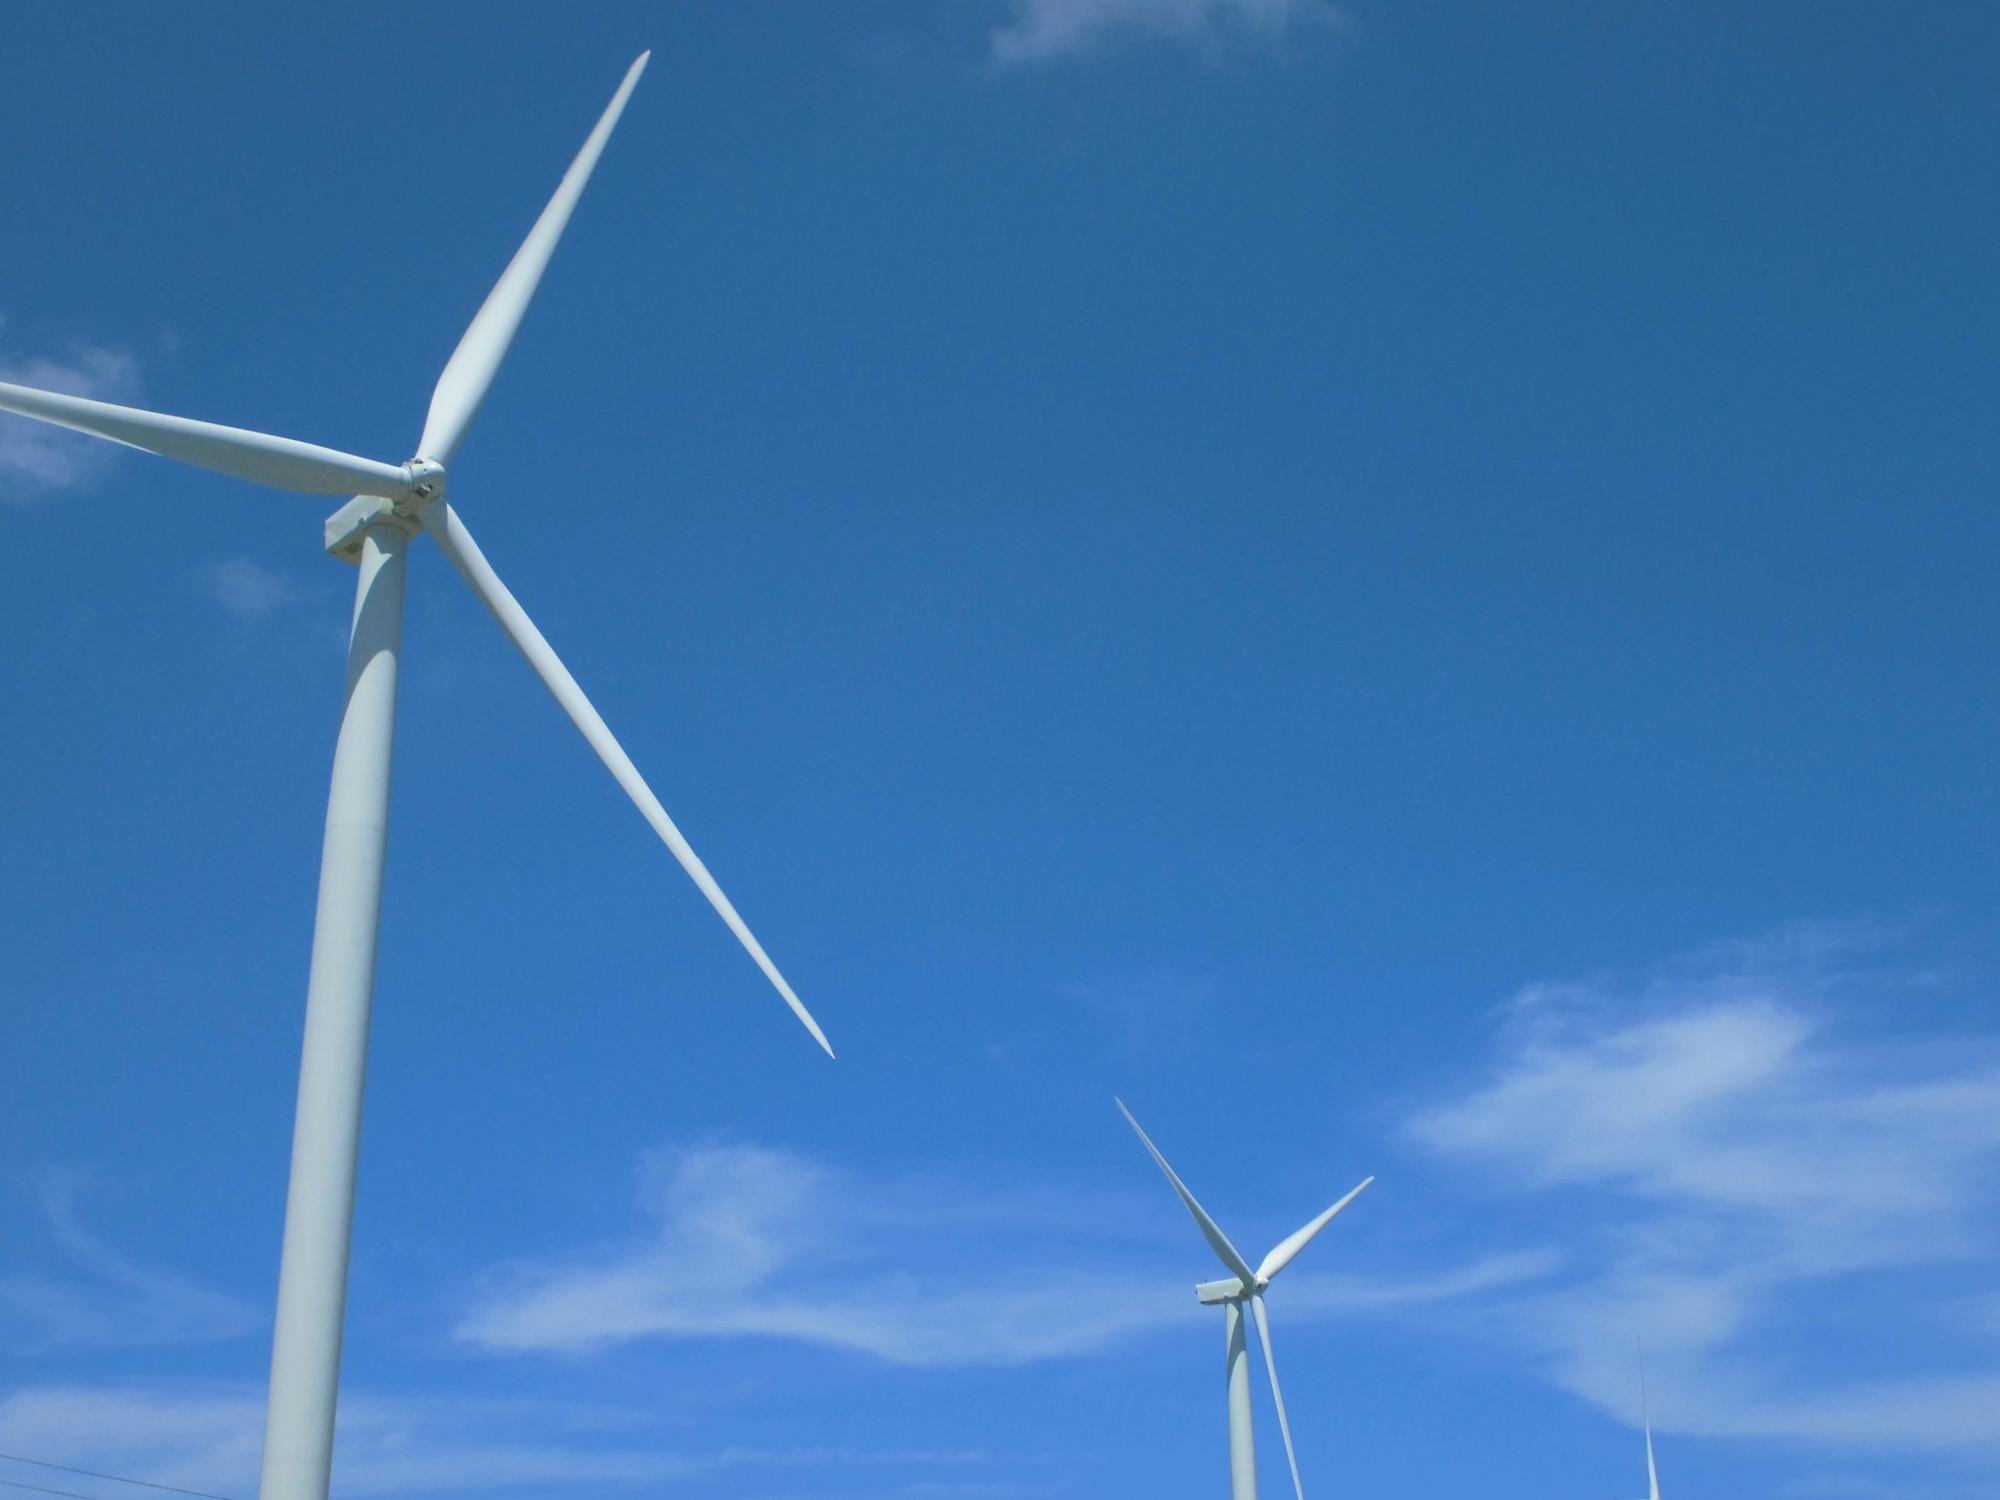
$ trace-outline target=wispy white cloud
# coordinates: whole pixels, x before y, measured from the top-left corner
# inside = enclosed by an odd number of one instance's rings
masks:
[[[1933,1482],[1910,1479],[1886,1481],[1845,1472],[1807,1476],[1782,1483],[1775,1492],[1783,1500],[1991,1500],[1992,1488],[1987,1483]]]
[[[1215,997],[1216,987],[1211,980],[1192,978],[1168,969],[1151,973],[1069,986],[1064,993],[1111,1026],[1120,1053],[1127,1057],[1142,1057],[1181,1051],[1193,1040],[1197,1025]]]
[[[0,413],[0,501],[26,501],[54,491],[77,488],[98,475],[118,451],[115,444],[7,413]],[[53,355],[28,355],[0,348],[0,380],[125,404],[133,403],[140,389],[137,361],[129,351],[76,341]]]
[[[1338,1275],[1308,1271],[1288,1272],[1280,1294],[1287,1320],[1366,1314],[1390,1314],[1402,1309],[1426,1308],[1478,1295],[1517,1288],[1542,1281],[1563,1269],[1565,1257],[1550,1249],[1498,1252],[1443,1271],[1397,1276],[1374,1274]]]
[[[952,1477],[991,1469],[993,1458],[980,1452],[807,1448],[674,1451],[646,1444],[650,1413],[536,1400],[397,1395],[362,1391],[343,1393],[334,1455],[338,1489],[345,1494],[378,1495],[637,1486],[706,1492],[723,1473],[765,1471],[921,1474],[942,1493],[953,1493]],[[0,1450],[216,1494],[254,1495],[263,1436],[264,1392],[246,1384],[179,1383],[24,1387],[0,1396]]]
[[[916,1253],[913,1242],[936,1239],[941,1225],[926,1221],[920,1193],[846,1177],[796,1154],[743,1145],[671,1149],[652,1154],[642,1166],[642,1206],[656,1227],[644,1241],[607,1257],[505,1267],[488,1274],[456,1334],[489,1350],[574,1349],[642,1338],[759,1335],[846,1347],[907,1364],[1013,1364],[1094,1347],[1119,1334],[1157,1322],[1166,1303],[1132,1278],[1095,1278],[1073,1267],[1048,1273],[1026,1265],[968,1276],[944,1257]],[[1004,1216],[1004,1207],[968,1210],[990,1230]],[[955,1227],[978,1229],[960,1208]],[[894,1267],[938,1266],[922,1275]]]
[[[739,1145],[673,1149],[654,1154],[643,1169],[642,1203],[655,1228],[642,1241],[609,1254],[498,1268],[483,1279],[456,1331],[459,1339],[491,1351],[576,1350],[642,1338],[761,1336],[836,1346],[915,1366],[1008,1366],[1091,1353],[1144,1331],[1203,1316],[1189,1293],[1190,1272],[1202,1269],[1198,1239],[1177,1259],[1139,1250],[1106,1231],[1103,1206],[954,1190],[949,1184],[873,1180],[841,1173],[791,1153]],[[1395,1278],[1288,1275],[1284,1298],[1287,1318],[1352,1316],[1446,1298],[1543,1273],[1534,1258],[1496,1257],[1472,1266]]]
[[[19,1352],[83,1348],[121,1348],[227,1339],[253,1331],[262,1324],[262,1316],[245,1302],[201,1286],[176,1272],[131,1261],[85,1227],[76,1206],[82,1179],[75,1173],[53,1172],[40,1175],[32,1185],[52,1240],[69,1265],[63,1275],[0,1274],[0,1335]]]
[[[313,598],[315,593],[289,576],[271,569],[247,556],[237,556],[207,565],[197,574],[202,587],[214,602],[231,615],[246,621],[259,618],[285,606]]]
[[[1492,1072],[1476,1086],[1417,1113],[1407,1135],[1424,1150],[1471,1167],[1539,1213],[1574,1223],[1581,1275],[1500,1299],[1491,1324],[1522,1343],[1560,1385],[1626,1417],[1636,1415],[1635,1344],[1643,1340],[1653,1372],[1655,1424],[1690,1432],[2000,1454],[2000,1364],[1989,1338],[1952,1346],[1953,1307],[1992,1296],[1991,1228],[2000,1209],[2000,1038],[1961,1036],[1944,1048],[1862,1038],[1842,1030],[1823,998],[1869,967],[1851,952],[1788,941],[1709,951],[1706,974],[1687,968],[1629,989],[1602,982],[1536,986],[1515,1001]],[[1830,1305],[1867,1324],[1867,1336],[1805,1335]],[[1898,1330],[1925,1323],[1940,1334],[1894,1354]],[[1804,1358],[1817,1337],[1837,1346]]]
[[[1342,24],[1345,14],[1327,0],[1014,0],[1012,19],[991,36],[994,59],[1004,65],[1030,64],[1090,54],[1120,37],[1150,37],[1199,47],[1234,37],[1269,44],[1302,23]]]

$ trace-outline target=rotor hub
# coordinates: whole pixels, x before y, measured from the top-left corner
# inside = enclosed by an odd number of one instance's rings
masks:
[[[409,482],[409,500],[419,505],[438,498],[444,491],[446,470],[443,464],[433,459],[413,458],[403,466]]]

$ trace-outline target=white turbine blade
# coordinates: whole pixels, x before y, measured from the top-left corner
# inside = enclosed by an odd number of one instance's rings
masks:
[[[1268,1254],[1258,1269],[1259,1278],[1265,1280],[1273,1278],[1336,1216],[1376,1179],[1371,1175],[1330,1208],[1285,1239]]]
[[[1276,1369],[1265,1306],[1261,1295],[1253,1295],[1250,1299],[1263,1351],[1297,1499],[1303,1500],[1303,1493],[1286,1410]]]
[[[1642,1391],[1642,1411],[1649,1478],[1649,1500],[1661,1500],[1650,1427],[1650,1407],[1646,1384],[1642,1349],[1640,1359],[1640,1375]]]
[[[423,524],[493,615],[643,815],[808,1031],[831,1057],[834,1053],[825,1035],[671,819],[576,682],[496,573],[447,501],[439,499],[422,511]]]
[[[634,61],[612,99],[559,184],[557,190],[468,327],[436,384],[419,448],[420,456],[448,465],[488,391],[578,199],[651,54],[646,51]]]
[[[1217,1225],[1196,1200],[1120,1099],[1114,1099],[1119,1108],[1165,1175],[1223,1264],[1241,1280],[1246,1291],[1255,1290],[1257,1278]]]
[[[412,494],[412,476],[402,468],[290,439],[13,384],[0,383],[0,410],[97,436],[214,472],[278,488],[314,494],[366,495],[400,499]]]

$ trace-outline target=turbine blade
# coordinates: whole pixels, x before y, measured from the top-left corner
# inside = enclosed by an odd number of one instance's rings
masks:
[[[1643,1349],[1641,1345],[1639,1358],[1642,1395],[1642,1419],[1644,1427],[1649,1479],[1649,1500],[1661,1500],[1650,1427],[1650,1408],[1646,1382]]]
[[[0,410],[97,436],[217,473],[273,487],[312,494],[365,495],[402,499],[412,494],[411,477],[404,469],[330,449],[281,437],[12,384],[0,383]]]
[[[1268,1280],[1275,1277],[1314,1237],[1376,1179],[1371,1175],[1330,1208],[1285,1239],[1268,1254],[1258,1269],[1260,1279]]]
[[[1303,1500],[1303,1493],[1286,1410],[1276,1369],[1265,1306],[1261,1295],[1251,1295],[1250,1300],[1257,1327],[1295,1489],[1296,1500]]]
[[[495,572],[448,502],[440,498],[422,512],[423,524],[486,606],[637,807],[804,1026],[830,1057],[834,1052],[821,1028],[794,992],[707,869],[698,858],[560,659]]]
[[[636,59],[539,218],[474,317],[438,380],[419,446],[419,455],[448,465],[488,391],[576,203],[649,58],[649,51]]]
[[[1255,1291],[1257,1278],[1217,1225],[1196,1200],[1120,1099],[1114,1099],[1119,1108],[1163,1172],[1219,1258],[1228,1269],[1240,1278],[1246,1291]]]

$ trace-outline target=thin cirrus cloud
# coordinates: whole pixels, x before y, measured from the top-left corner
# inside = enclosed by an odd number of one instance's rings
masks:
[[[1345,14],[1327,0],[1015,0],[1011,21],[994,32],[991,39],[994,60],[1003,65],[1037,64],[1090,55],[1122,39],[1150,38],[1201,48],[1237,38],[1271,44],[1302,24],[1343,24]]]
[[[301,585],[289,576],[269,568],[247,556],[238,556],[211,563],[199,571],[198,580],[207,596],[228,614],[245,621],[256,620],[288,605],[314,598],[314,591]]]
[[[11,414],[0,413],[0,501],[22,503],[56,492],[78,488],[98,476],[119,451],[112,443]],[[24,355],[0,348],[0,380],[129,405],[141,390],[137,362],[129,351],[74,341],[57,355]]]
[[[1490,1073],[1478,1085],[1416,1113],[1405,1132],[1413,1146],[1508,1190],[1512,1210],[1571,1223],[1573,1275],[1494,1297],[1486,1319],[1559,1385],[1628,1419],[1638,1415],[1636,1344],[1645,1345],[1656,1427],[1685,1432],[2000,1457],[2000,1364],[1991,1339],[1962,1330],[1962,1309],[2000,1296],[1989,1234],[2000,1208],[2000,1037],[1967,1035],[1935,1048],[1847,1035],[1829,991],[1897,981],[1861,970],[1860,955],[1818,952],[1806,959],[1782,942],[1713,955],[1710,969],[1632,987],[1593,983],[1533,987],[1516,1000]]]
[[[708,1145],[656,1151],[642,1167],[642,1207],[653,1228],[637,1242],[609,1255],[498,1267],[481,1278],[455,1331],[458,1340],[492,1352],[572,1352],[635,1340],[754,1336],[840,1347],[910,1366],[1002,1367],[1091,1355],[1137,1335],[1202,1316],[1187,1287],[1206,1268],[1198,1242],[1176,1256],[1137,1250],[1104,1227],[1123,1221],[1100,1201],[1072,1204],[1052,1196],[967,1195],[930,1183],[873,1180],[835,1171],[800,1155],[748,1145]],[[1288,1317],[1355,1317],[1444,1300],[1547,1274],[1546,1256],[1495,1255],[1440,1271],[1391,1276],[1294,1275],[1285,1286]],[[936,1268],[916,1278],[911,1264]]]
[[[141,1264],[122,1255],[85,1226],[78,1206],[83,1180],[75,1173],[48,1172],[33,1184],[50,1240],[65,1264],[60,1274],[0,1274],[0,1346],[16,1352],[129,1348],[226,1340],[253,1332],[263,1326],[263,1316],[242,1301],[201,1286],[173,1270]]]
[[[1213,1003],[1218,988],[1214,982],[1163,969],[1142,975],[1068,986],[1062,993],[1109,1026],[1120,1055],[1129,1059],[1182,1052],[1194,1041],[1200,1022]]]

